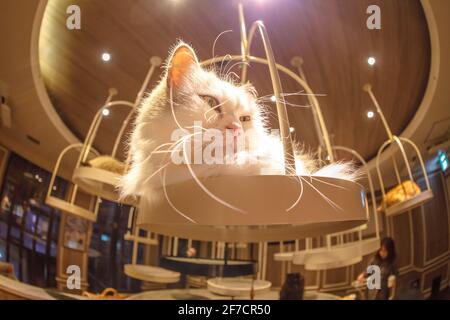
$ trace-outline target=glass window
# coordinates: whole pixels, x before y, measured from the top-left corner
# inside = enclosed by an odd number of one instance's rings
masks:
[[[60,216],[59,212],[46,205],[44,201],[51,174],[15,154],[11,154],[5,173],[0,196],[0,260],[11,262],[14,266],[17,278],[24,282],[45,287],[56,287],[56,254]],[[57,178],[57,192],[64,193],[68,184],[62,179]]]

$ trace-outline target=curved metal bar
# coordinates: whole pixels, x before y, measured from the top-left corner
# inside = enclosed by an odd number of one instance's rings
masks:
[[[59,155],[56,162],[49,184],[49,186],[47,192],[47,197],[50,197],[60,165],[64,156],[65,156],[67,152],[71,151],[73,149],[77,148],[81,149],[82,152],[83,150],[84,144],[78,143],[74,144],[72,144],[63,149],[63,150]],[[70,202],[73,203],[74,201],[77,190],[77,185],[75,185],[72,194]],[[92,152],[96,155],[99,155],[97,151],[93,150]]]
[[[397,163],[397,162],[394,154],[392,157],[392,159],[394,167],[395,174],[397,179],[398,184],[400,185],[402,182],[399,171]]]
[[[415,181],[414,180],[411,169],[408,162],[408,159],[405,152],[403,145],[400,140],[397,136],[393,136],[391,140],[387,140],[380,148],[377,155],[376,162],[376,166],[379,179],[380,183],[381,190],[383,195],[383,199],[385,196],[385,187],[384,185],[380,167],[380,158],[381,154],[387,146],[395,142],[398,146],[401,153],[407,169],[409,178],[411,181]]]
[[[270,42],[268,38],[267,31],[262,21],[257,21],[252,24],[247,39],[246,26],[242,1],[239,1],[238,5],[241,41],[241,55],[239,60],[246,62],[250,60],[250,52],[252,41],[257,29],[259,29],[265,50],[267,59],[266,59],[270,72],[275,95],[278,114],[278,118],[280,123],[280,129],[283,139],[283,144],[285,149],[285,153],[292,157],[294,165],[293,168],[295,168],[295,159],[293,156],[292,143],[289,124],[287,128],[282,128],[286,126],[282,122],[288,121],[286,106],[284,102],[280,105],[280,101],[281,83],[276,69],[281,70],[280,66],[276,64]],[[331,145],[328,134],[318,102],[314,95],[310,101],[310,95],[308,98],[313,108],[313,114],[315,121],[319,121],[319,127],[316,122],[316,128],[319,132],[319,143],[324,142],[330,161],[334,162],[334,156],[332,153]],[[244,63],[242,68],[241,77],[241,84],[245,83],[247,80],[247,71],[248,67],[246,63]],[[299,84],[307,91],[307,86],[310,94],[314,94],[306,84],[306,80],[303,74],[304,84]],[[290,148],[285,146],[286,140],[291,146]],[[274,80],[278,82],[278,87],[274,81]],[[280,92],[277,93],[277,88]],[[286,161],[286,154],[285,156],[285,163]]]
[[[51,196],[52,189],[54,184],[59,167],[62,160],[62,159],[67,152],[72,149],[77,147],[79,148],[83,148],[84,145],[80,143],[75,143],[77,144],[72,144],[63,149],[63,150],[59,155],[56,162],[52,175],[50,180],[48,189],[47,193],[47,197]]]
[[[162,62],[161,58],[155,56],[150,59],[151,66],[147,73],[143,83],[137,95],[133,105],[133,109],[129,113],[125,119],[122,125],[116,138],[111,156],[115,158],[119,145],[125,130],[129,123],[134,113],[136,108],[140,103],[151,78],[156,68],[156,67],[160,66]]]
[[[394,141],[398,144],[399,148],[405,162],[406,168],[407,166],[408,175],[411,181],[415,181],[414,180],[411,168],[405,151],[403,145],[401,141],[398,137],[394,135],[393,137]]]
[[[367,92],[369,95],[373,103],[377,110],[378,114],[379,114],[389,139],[391,140],[394,137],[390,128],[379,104],[374,94],[373,93],[371,84],[367,84],[363,86],[363,91]]]
[[[382,192],[383,199],[386,197],[385,188],[381,172],[380,167],[380,160],[381,154],[386,147],[393,142],[390,140],[386,140],[388,141],[385,141],[378,151],[376,159],[376,165],[377,173],[380,184],[380,188]]]
[[[403,146],[402,141],[407,143],[412,146],[419,158],[420,163],[427,187],[428,190],[432,190],[430,186],[427,172],[420,152],[416,145],[409,139],[393,135],[387,122],[382,111],[380,106],[372,90],[372,86],[369,84],[363,85],[363,90],[368,93],[379,114],[384,126],[389,139],[390,140],[386,141],[380,149],[377,156],[377,170],[383,192],[383,196],[385,196],[383,183],[379,167],[380,162],[379,158],[384,148],[388,145],[395,141],[399,147],[401,153],[405,162],[409,177],[411,181],[414,181],[411,168]],[[395,156],[393,156],[395,171],[397,176],[397,180],[400,180],[397,164],[395,160]]]
[[[80,160],[76,166],[80,166],[82,162],[86,162],[88,153],[89,153],[96,136],[99,127],[104,117],[103,117],[102,113],[104,109],[109,109],[119,107],[126,107],[133,108],[134,104],[128,101],[122,100],[115,101],[111,101],[107,103],[101,108],[97,112],[93,120],[94,126],[91,131],[90,137],[87,137],[85,144],[85,152],[82,158],[80,156]]]
[[[257,29],[259,32],[268,62],[269,70],[275,97],[276,97],[276,104],[281,137],[283,142],[284,152],[285,171],[287,174],[287,168],[292,168],[292,171],[295,172],[295,158],[291,136],[290,127],[286,105],[284,99],[281,99],[282,87],[277,68],[275,59],[266,28],[262,21],[258,20],[253,23],[249,32],[247,48],[245,58],[248,56],[253,38]]]
[[[430,182],[429,181],[428,176],[424,162],[420,152],[418,148],[410,139],[402,137],[399,137],[400,140],[405,142],[412,146],[418,156],[419,160],[422,170],[426,184],[428,190],[431,190]]]
[[[86,158],[88,153],[87,150],[87,145],[93,144],[92,143],[92,132],[97,125],[98,119],[97,115],[100,111],[98,110],[94,117],[87,134],[84,142],[83,147],[76,165],[77,168],[83,160],[84,162]],[[108,104],[112,99],[118,92],[115,88],[110,88],[109,90],[109,94],[104,104]],[[103,107],[99,109],[102,111]]]
[[[243,5],[241,1],[239,1],[238,6],[239,19],[240,29],[241,45],[241,49],[242,61],[244,62],[241,73],[241,84],[243,84],[247,82],[247,73],[248,67],[246,63],[247,61],[247,51],[248,45],[246,27],[244,12]]]
[[[333,146],[334,151],[335,150],[341,150],[350,153],[358,159],[363,165],[365,169],[367,175],[371,197],[372,203],[372,207],[375,220],[375,226],[377,237],[380,237],[379,228],[378,213],[377,215],[376,201],[375,190],[373,184],[373,182],[367,163],[361,155],[355,150],[342,146]]]
[[[279,64],[276,64],[276,68],[291,78],[299,84],[310,96],[313,102],[312,106],[315,110],[318,116],[319,121],[321,129],[323,133],[324,140],[326,144],[328,153],[332,154],[332,150],[328,132],[319,105],[318,101],[313,92],[309,86],[301,77],[291,70]],[[242,55],[227,55],[229,56],[224,56],[212,58],[201,62],[202,66],[206,65],[210,65],[218,62],[225,61],[237,61],[242,60]],[[250,55],[247,57],[248,61],[262,64],[267,65],[269,64],[268,60],[263,58]]]
[[[319,140],[319,154],[321,157],[321,149],[323,148],[327,149],[325,144],[323,131],[320,125],[320,121],[319,121],[315,106],[314,108],[313,106],[312,111],[313,117],[316,131],[318,140]],[[296,67],[301,78],[306,82],[307,82],[307,80],[302,66],[303,64],[303,60],[301,57],[295,56],[297,57],[292,58],[291,63],[294,67]],[[311,98],[311,94],[308,94],[307,97],[308,101],[311,106],[315,103],[314,102]],[[332,153],[327,155],[330,157],[330,161],[334,161],[334,154],[331,152]],[[330,150],[327,150],[327,154],[328,152]]]

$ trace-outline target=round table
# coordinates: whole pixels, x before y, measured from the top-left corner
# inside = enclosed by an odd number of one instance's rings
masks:
[[[158,267],[146,265],[132,264],[128,264],[124,266],[124,273],[128,276],[139,280],[158,283],[177,283],[180,279],[180,273]]]
[[[193,275],[211,277],[233,277],[251,275],[255,273],[256,265],[255,261],[243,260],[231,260],[218,259],[196,258],[169,256],[163,256],[160,261],[160,266],[166,269],[189,275]]]
[[[167,290],[162,290],[148,291],[132,295],[127,298],[129,300],[231,300],[231,297],[222,296],[214,294],[205,289],[169,289]],[[323,293],[315,291],[306,291],[304,294],[304,300],[339,300],[342,299],[338,296],[327,293]],[[255,299],[260,300],[279,300],[279,290],[269,290],[255,295]],[[243,300],[249,300],[251,297],[241,296],[236,299]]]
[[[253,288],[254,295],[263,293],[270,290],[272,284],[268,281],[262,280],[256,280],[240,278],[212,278],[207,281],[207,288],[209,291],[218,295],[234,297],[243,296],[248,296],[250,297],[252,289]]]

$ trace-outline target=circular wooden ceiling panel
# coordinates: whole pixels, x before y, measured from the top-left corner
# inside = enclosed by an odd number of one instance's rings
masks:
[[[428,81],[430,62],[430,41],[425,17],[419,0],[244,0],[247,24],[259,19],[263,20],[268,29],[277,62],[291,68],[290,62],[293,56],[301,56],[305,63],[304,68],[308,81],[315,92],[322,95],[319,99],[333,143],[356,149],[367,159],[373,157],[381,143],[387,139],[379,118],[367,119],[367,112],[373,108],[367,96],[360,88],[365,82],[371,83],[394,133],[400,134],[411,120],[420,104]],[[217,42],[215,55],[236,54],[240,53],[238,14],[233,1],[203,0],[50,0],[43,21],[40,38],[40,62],[45,83],[54,106],[68,126],[80,139],[84,138],[94,114],[106,99],[108,87],[116,87],[119,91],[118,99],[134,100],[149,65],[149,57],[155,55],[165,58],[171,45],[181,38],[194,46],[201,60],[211,59],[214,40],[224,30],[234,30],[223,35]],[[318,146],[311,114],[307,108],[289,107],[289,114],[297,139],[312,147]],[[250,78],[261,95],[272,94],[267,70],[253,65],[250,70]],[[103,136],[98,140],[98,148],[105,150],[113,145],[114,135],[122,120],[117,113],[111,115]],[[81,10],[81,30],[66,29],[67,6],[77,4]],[[381,30],[370,30],[366,27],[367,7],[375,4],[381,8]],[[300,89],[290,80],[283,77],[284,92],[296,92]],[[256,39],[253,49],[253,55],[263,55],[261,45]],[[293,97],[288,101],[298,104],[307,104],[305,97]],[[101,60],[102,52],[109,52],[112,58],[107,64]],[[366,60],[371,56],[376,57],[376,64],[370,67]]]

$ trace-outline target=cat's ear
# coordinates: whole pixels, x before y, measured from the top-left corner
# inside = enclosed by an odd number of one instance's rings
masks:
[[[179,86],[183,77],[194,67],[199,66],[199,63],[193,49],[188,45],[184,43],[180,43],[174,50],[169,60],[167,76],[168,85],[171,85],[175,87]]]

